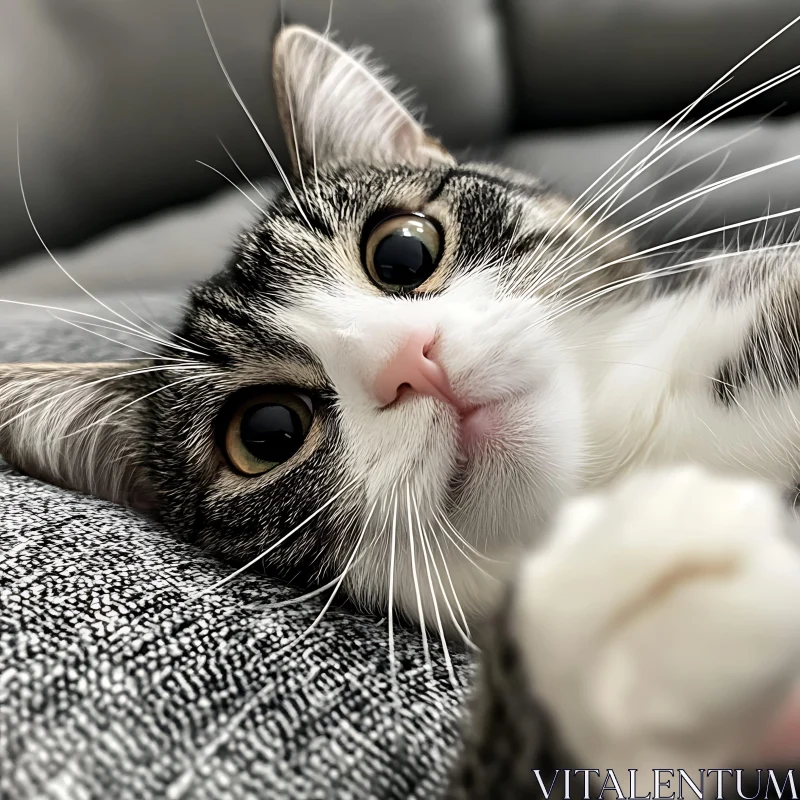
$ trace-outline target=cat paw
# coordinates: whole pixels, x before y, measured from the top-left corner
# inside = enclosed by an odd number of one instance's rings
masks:
[[[530,694],[545,708],[575,766],[618,770],[760,765],[800,752],[800,575],[800,556],[794,519],[777,489],[760,482],[713,475],[696,466],[631,476],[609,492],[576,499],[564,508],[545,547],[525,559],[512,592],[507,619],[509,637],[516,645]]]

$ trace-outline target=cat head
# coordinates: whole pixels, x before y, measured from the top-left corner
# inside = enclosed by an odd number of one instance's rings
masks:
[[[133,371],[128,363],[0,366],[0,454],[31,475],[111,500],[147,508],[200,545],[224,557],[244,561],[261,558],[270,571],[322,581],[342,575],[350,597],[374,606],[392,602],[409,615],[452,627],[464,612],[476,614],[484,603],[492,565],[531,540],[576,479],[582,452],[580,392],[563,331],[556,319],[558,280],[550,243],[577,223],[565,201],[529,177],[484,164],[459,164],[416,120],[362,55],[344,52],[326,38],[299,26],[282,30],[274,50],[274,79],[294,172],[252,228],[243,233],[226,268],[191,292],[180,327],[161,345],[161,356]]]

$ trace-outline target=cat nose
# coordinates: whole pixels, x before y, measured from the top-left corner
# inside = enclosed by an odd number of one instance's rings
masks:
[[[430,354],[434,339],[434,335],[422,332],[413,335],[407,339],[380,370],[374,383],[374,393],[381,407],[385,407],[393,403],[404,389],[418,394],[437,398],[457,407],[458,403],[451,389],[445,370]]]

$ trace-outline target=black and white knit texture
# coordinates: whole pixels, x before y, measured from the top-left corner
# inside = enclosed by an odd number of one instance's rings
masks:
[[[432,669],[426,668],[418,631],[396,630],[397,690],[389,675],[387,622],[333,606],[314,630],[281,654],[277,650],[300,637],[321,611],[326,596],[274,608],[269,606],[303,594],[258,575],[243,575],[218,590],[201,594],[233,571],[145,518],[98,500],[59,490],[0,467],[0,798],[82,800],[86,798],[433,798],[442,795],[458,746],[465,689],[452,688],[441,648],[431,645]],[[20,319],[0,324],[0,360],[93,360],[128,355],[120,348],[61,325]],[[464,653],[454,653],[456,677],[466,688],[473,668]]]

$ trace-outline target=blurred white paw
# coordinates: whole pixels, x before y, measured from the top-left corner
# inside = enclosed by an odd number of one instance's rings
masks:
[[[791,539],[796,524],[777,489],[759,482],[716,476],[694,466],[635,475],[608,492],[575,500],[564,509],[545,548],[527,558],[520,571],[511,620],[534,692],[558,721],[564,741],[583,767],[621,770],[756,764],[781,730],[792,730],[793,720],[777,723],[800,671],[800,549]]]

